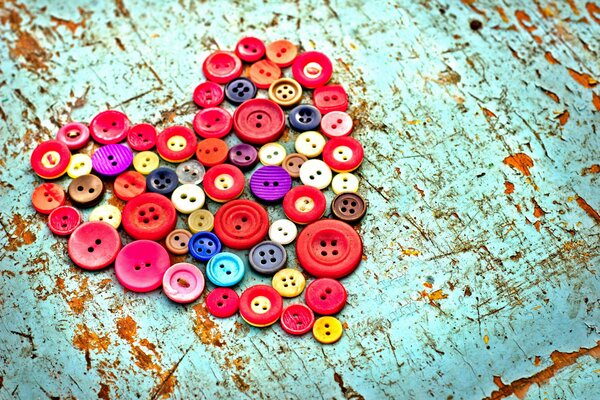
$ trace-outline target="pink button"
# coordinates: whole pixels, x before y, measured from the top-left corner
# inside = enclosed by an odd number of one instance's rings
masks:
[[[162,283],[164,293],[172,300],[178,303],[188,303],[197,299],[201,294],[205,286],[205,280],[203,275],[199,268],[189,263],[178,263],[171,266],[164,274]]]
[[[324,115],[321,120],[321,130],[323,134],[329,138],[339,137],[348,135],[352,132],[353,128],[353,122],[351,117],[347,113],[340,111],[333,111]]]
[[[66,144],[68,148],[72,150],[79,149],[85,146],[88,142],[90,137],[90,133],[88,127],[82,123],[76,122],[72,122],[62,126],[59,130],[57,134],[56,139]]]
[[[239,297],[233,289],[229,288],[215,288],[206,298],[206,307],[209,313],[214,316],[220,318],[226,318],[231,316],[237,312],[239,307]]]
[[[124,247],[119,253],[115,261],[115,271],[117,278],[122,285],[128,289],[135,292],[147,292],[156,289],[161,285],[164,274],[170,265],[170,261],[168,253],[162,246],[155,242],[148,240],[139,240],[130,243]]]

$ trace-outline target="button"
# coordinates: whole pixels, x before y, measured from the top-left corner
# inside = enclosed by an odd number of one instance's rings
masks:
[[[320,160],[315,159],[311,159],[302,164],[300,171],[300,179],[303,184],[321,189],[328,187],[332,179],[332,173],[330,168],[327,164]]]
[[[351,137],[337,137],[328,141],[323,150],[323,161],[333,170],[337,172],[350,172],[359,167],[363,160],[364,154],[363,147],[359,141]]]
[[[271,43],[266,46],[266,58],[274,63],[280,67],[287,67],[291,65],[294,61],[296,57],[298,52],[297,48],[294,44],[287,40],[278,40]]]
[[[134,157],[133,162],[134,169],[138,172],[144,175],[147,175],[154,170],[159,167],[160,160],[157,154],[153,152],[149,151],[144,151],[139,153]]]
[[[150,240],[137,240],[126,245],[119,253],[115,261],[115,273],[117,278],[121,285],[133,292],[146,292],[151,291],[161,286],[164,275],[170,265],[170,260],[167,251],[159,244]]]
[[[84,175],[75,179],[69,184],[68,191],[69,196],[74,203],[81,207],[90,207],[100,202],[104,193],[104,187],[102,181],[97,176],[90,174]]]
[[[207,196],[213,200],[219,202],[226,202],[240,196],[244,190],[245,180],[243,173],[235,166],[227,164],[221,164],[213,167],[206,172],[203,184]]]
[[[190,254],[196,259],[203,262],[209,261],[212,257],[221,252],[222,246],[218,237],[210,232],[203,231],[195,233],[191,238],[188,245]]]
[[[257,169],[252,175],[250,181],[250,189],[255,196],[261,200],[268,202],[274,202],[282,199],[291,188],[292,184],[292,180],[286,170],[278,166],[267,166]]]
[[[291,127],[295,130],[299,132],[311,131],[319,128],[321,118],[321,114],[317,108],[313,106],[309,105],[302,104],[297,106],[290,111],[288,115],[288,121]]]
[[[300,173],[300,169],[303,163],[307,161],[307,157],[303,155],[296,153],[288,154],[282,163],[282,166],[288,173],[292,178],[298,178]]]
[[[242,61],[247,62],[254,62],[260,60],[264,56],[266,49],[265,45],[263,41],[257,38],[253,37],[244,37],[238,41],[235,48],[235,52]]]
[[[229,149],[228,156],[229,162],[241,169],[242,171],[246,171],[251,169],[255,166],[258,161],[258,152],[253,146],[243,143],[234,146]]]
[[[176,169],[176,173],[181,184],[192,184],[197,185],[201,183],[204,177],[205,173],[205,168],[199,161],[195,160],[188,160],[178,165]]]
[[[206,273],[207,277],[215,286],[228,287],[235,285],[241,281],[245,273],[245,267],[241,258],[232,253],[227,252],[223,252],[217,254],[208,261],[206,268]]]
[[[168,198],[156,193],[145,193],[136,197],[128,202],[123,209],[122,214],[122,220],[123,226],[126,232],[135,239],[160,240],[175,228],[176,220],[176,210]]]
[[[227,84],[225,90],[225,96],[230,103],[234,105],[238,105],[246,101],[255,97],[257,93],[257,89],[254,83],[250,79],[246,78],[236,78]]]
[[[81,215],[76,208],[69,206],[60,206],[53,210],[48,217],[48,224],[49,228],[54,235],[65,236],[69,235],[81,224],[82,220]]]
[[[115,176],[127,170],[132,163],[133,159],[133,152],[127,147],[120,144],[110,144],[96,149],[92,156],[92,164],[95,171],[104,176]]]
[[[63,205],[66,198],[65,193],[61,186],[53,183],[43,183],[35,188],[31,198],[32,204],[36,211],[42,214],[50,214],[55,209]]]
[[[283,297],[290,298],[300,295],[304,289],[306,281],[302,273],[293,269],[287,268],[279,271],[273,276],[272,283],[273,288]]]
[[[70,150],[74,150],[79,149],[85,146],[88,142],[90,137],[90,133],[88,128],[85,124],[77,122],[71,122],[64,125],[58,131],[56,136],[56,140],[64,143]]]
[[[151,149],[155,146],[157,139],[157,134],[156,130],[154,126],[146,123],[141,123],[131,127],[127,135],[127,141],[129,145],[133,150],[140,151],[146,151]]]
[[[281,244],[270,241],[264,241],[251,248],[249,255],[250,266],[258,273],[269,275],[273,274],[283,268],[287,261],[287,254],[285,249]]]
[[[188,244],[190,239],[193,235],[189,231],[182,229],[175,229],[166,236],[165,243],[168,251],[172,253],[172,254],[181,255],[187,254],[189,249]]]
[[[309,51],[301,54],[297,57],[292,66],[292,73],[295,79],[304,87],[312,89],[325,85],[331,78],[333,71],[333,67],[329,58],[323,53],[316,51]]]
[[[175,189],[171,197],[171,199],[177,211],[178,211],[184,214],[189,214],[203,206],[205,201],[205,194],[201,187],[193,184],[183,184]]]
[[[343,333],[343,328],[341,322],[337,319],[333,317],[327,316],[326,317],[322,317],[316,320],[312,328],[315,339],[321,343],[326,344],[331,344],[337,342],[341,337]]]
[[[321,120],[321,132],[326,136],[330,138],[346,136],[352,132],[353,128],[353,122],[350,116],[344,112],[338,111],[334,111],[324,115]]]
[[[203,291],[205,286],[205,282],[204,277],[200,269],[192,264],[186,262],[174,264],[164,272],[162,283],[163,291],[168,298],[177,303],[189,303],[198,299]]]
[[[219,107],[212,107],[201,110],[196,114],[193,120],[193,126],[196,133],[203,138],[221,138],[227,135],[231,131],[233,124],[232,115],[226,110]]]
[[[196,136],[192,130],[183,126],[172,126],[164,130],[158,135],[157,140],[156,147],[159,154],[164,160],[175,163],[186,161],[188,159],[193,156],[197,146],[197,141]]]
[[[207,81],[199,84],[195,89],[193,93],[193,100],[199,107],[206,108],[215,107],[222,103],[224,99],[224,92],[221,86],[213,82]]]
[[[233,289],[227,288],[217,288],[212,291],[209,294],[206,298],[206,307],[209,313],[214,316],[220,318],[226,318],[232,316],[238,311],[239,305],[239,297]]]
[[[235,249],[241,250],[250,248],[263,240],[266,236],[269,224],[267,211],[260,205],[254,201],[246,200],[235,200],[226,204],[219,208],[215,216],[215,223],[214,228],[215,232],[225,246]]]
[[[97,142],[103,144],[115,144],[124,140],[127,135],[130,126],[130,122],[127,116],[122,112],[114,110],[109,110],[98,113],[91,121],[89,128],[92,138]]]
[[[152,171],[146,178],[147,191],[158,193],[162,195],[168,196],[177,188],[178,184],[178,179],[177,175],[173,169],[165,167],[161,167]]]
[[[357,232],[349,225],[340,221],[328,219],[323,219],[309,225],[301,231],[296,241],[296,252],[299,263],[308,273],[318,278],[325,277],[338,279],[347,275],[354,271],[361,261],[363,248],[361,239]]]
[[[280,321],[281,327],[286,333],[294,335],[304,335],[312,329],[315,319],[313,312],[306,305],[297,303],[299,304],[292,304],[288,306],[283,310]]]
[[[345,112],[348,107],[348,96],[342,85],[327,85],[315,89],[313,93],[313,103],[321,113],[323,115],[335,111]]]
[[[295,142],[295,148],[297,152],[309,158],[313,158],[318,156],[321,154],[326,143],[326,139],[319,132],[315,131],[305,131],[298,136]]]
[[[114,194],[121,200],[128,201],[141,194],[146,191],[146,178],[138,172],[134,171],[127,171],[116,177],[113,187]]]
[[[359,179],[354,174],[350,173],[339,173],[333,177],[331,186],[335,194],[354,192],[357,192],[359,187]]]
[[[112,205],[107,204],[96,207],[91,213],[89,217],[89,221],[102,221],[108,223],[116,229],[120,226],[122,217],[121,216],[121,211],[116,207]]]
[[[266,327],[276,322],[281,315],[283,307],[283,300],[276,290],[267,285],[256,285],[250,287],[245,290],[240,297],[239,311],[243,319],[250,325],[258,327]]]
[[[323,315],[331,315],[339,313],[343,308],[347,301],[347,292],[343,285],[335,279],[325,278],[321,278],[313,281],[306,287],[305,298],[306,303],[315,313]]]
[[[335,217],[350,224],[356,223],[362,219],[366,213],[367,205],[364,199],[359,195],[355,193],[343,193],[337,195],[333,200],[331,204],[331,210]]]
[[[197,148],[196,152],[196,156],[203,165],[207,167],[212,167],[216,165],[223,164],[227,158],[228,150],[228,146],[223,140],[215,138],[211,138],[200,141]]]
[[[283,111],[280,106],[270,100],[259,98],[246,101],[235,110],[233,117],[234,130],[236,134],[242,141],[257,145],[261,145],[267,143],[276,141],[281,135],[285,128],[285,117]]]
[[[255,84],[259,89],[268,89],[272,83],[281,77],[281,70],[276,64],[271,61],[267,60],[261,60],[251,65],[248,71],[248,76]]]
[[[281,78],[271,83],[268,92],[268,98],[283,107],[290,107],[300,102],[302,95],[302,88],[298,82],[290,78]]]
[[[260,148],[258,154],[260,160],[263,165],[270,166],[274,166],[281,165],[286,156],[286,151],[284,147],[278,143],[267,143]]]
[[[226,51],[215,51],[206,58],[202,67],[204,75],[209,80],[221,84],[227,83],[240,75],[242,71],[242,62],[234,53]]]
[[[37,175],[44,179],[54,179],[63,175],[67,170],[71,158],[71,154],[66,144],[56,140],[49,140],[38,144],[30,156],[30,164]]]
[[[283,201],[283,209],[286,216],[295,223],[302,224],[307,224],[315,221],[321,218],[324,214],[327,205],[327,201],[323,193],[319,190],[311,186],[302,185],[295,187],[286,194]]]
[[[74,179],[80,176],[89,174],[92,170],[92,159],[86,154],[75,154],[71,156],[70,162],[67,168],[67,172],[68,176]]]
[[[297,235],[298,231],[296,225],[292,221],[285,219],[279,219],[272,223],[269,229],[269,238],[273,241],[281,244],[286,245],[294,241]]]
[[[209,211],[205,209],[201,209],[195,211],[189,215],[188,220],[188,226],[193,233],[204,231],[212,231],[214,224],[214,218],[213,214]]]
[[[92,221],[83,224],[76,228],[71,235],[68,241],[68,254],[72,261],[81,268],[89,270],[97,270],[108,266],[114,261],[121,247],[121,239],[116,229],[107,223],[96,221]]]

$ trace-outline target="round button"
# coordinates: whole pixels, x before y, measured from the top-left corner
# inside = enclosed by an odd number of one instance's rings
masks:
[[[199,268],[189,263],[176,263],[169,268],[164,273],[162,282],[163,290],[167,297],[173,301],[179,303],[189,303],[194,301],[199,298],[205,286],[205,282],[204,277]]]
[[[159,167],[160,160],[157,154],[153,152],[149,151],[144,151],[139,153],[134,157],[133,162],[134,169],[138,172],[144,175],[147,175],[151,172]]]
[[[177,175],[173,169],[165,167],[161,167],[152,171],[146,178],[146,183],[148,191],[158,193],[167,196],[171,194],[178,186],[178,179]]]
[[[256,272],[269,275],[273,274],[283,268],[287,261],[287,254],[285,249],[281,244],[270,241],[265,241],[256,245],[250,250],[249,257],[250,265]]]
[[[267,143],[276,141],[281,135],[285,128],[285,117],[283,111],[280,106],[269,100],[260,98],[246,101],[235,110],[233,117],[234,130],[236,134],[242,141],[257,145],[261,145]]]
[[[209,260],[206,266],[206,273],[207,277],[215,286],[226,287],[234,286],[241,281],[245,273],[245,267],[241,258],[232,253],[227,252],[223,252],[217,254]]]
[[[276,290],[269,286],[265,285],[257,285],[249,287],[245,290],[240,297],[239,311],[243,319],[249,324],[258,327],[263,327],[268,326],[276,322],[281,315],[283,307],[283,300]]]
[[[325,85],[331,78],[333,71],[333,67],[329,58],[323,53],[316,51],[309,51],[299,55],[294,62],[292,69],[292,73],[295,79],[304,87],[312,89]]]
[[[321,278],[313,281],[306,287],[305,298],[306,303],[315,313],[323,315],[331,315],[339,313],[347,302],[347,292],[343,285],[335,279],[325,278]]]
[[[294,44],[287,40],[278,40],[271,43],[266,46],[266,58],[274,63],[280,67],[287,67],[291,65],[296,58],[298,51],[297,47]]]
[[[183,229],[175,229],[166,236],[165,243],[168,251],[172,253],[172,254],[181,255],[187,254],[189,247],[188,248],[189,241],[193,234],[188,231]]]
[[[254,62],[260,60],[264,56],[266,49],[265,45],[262,40],[255,37],[244,37],[238,41],[235,48],[235,52],[242,61],[247,62]]]
[[[354,174],[350,173],[339,173],[333,177],[331,185],[333,190],[335,194],[357,192],[359,187],[359,179]]]
[[[120,144],[110,144],[99,148],[92,154],[92,164],[95,171],[104,176],[115,176],[127,170],[132,163],[133,159],[133,152],[127,147]]]
[[[195,160],[188,160],[178,165],[176,169],[176,173],[181,184],[192,184],[197,185],[201,183],[204,177],[205,173],[205,168],[199,161]]]
[[[297,152],[309,158],[313,158],[319,156],[322,152],[326,144],[326,139],[319,132],[315,131],[305,131],[298,136],[295,142],[295,148]]]
[[[231,147],[228,153],[228,158],[230,163],[245,171],[252,169],[256,164],[258,160],[258,154],[257,149],[252,146],[248,144],[242,143]]]
[[[298,178],[300,174],[300,169],[303,163],[307,161],[307,157],[303,155],[296,153],[288,154],[282,163],[282,166],[288,173],[292,178]]]
[[[321,114],[317,108],[313,106],[309,105],[302,104],[297,106],[290,111],[288,115],[288,121],[291,127],[295,130],[299,132],[311,131],[319,128],[321,119]]]
[[[48,218],[48,224],[49,228],[54,235],[65,236],[69,235],[81,224],[82,220],[81,215],[78,210],[73,207],[67,206],[60,206],[51,212]]]
[[[297,235],[298,231],[296,225],[292,221],[285,219],[279,219],[272,223],[269,229],[269,237],[271,241],[284,245],[286,245],[294,241]]]
[[[206,262],[216,255],[221,252],[222,246],[218,237],[214,233],[202,231],[194,234],[190,239],[188,246],[190,254],[196,259],[203,262]]]
[[[193,184],[183,184],[175,189],[172,195],[171,199],[177,211],[178,211],[184,214],[189,214],[203,206],[205,201],[205,194],[201,187]]]
[[[199,111],[195,116],[193,120],[193,126],[196,133],[203,138],[221,138],[227,135],[231,131],[233,124],[232,115],[226,110],[219,107],[211,107]]]
[[[227,288],[217,288],[210,292],[206,299],[206,307],[209,313],[214,316],[220,318],[226,318],[232,316],[238,311],[239,305],[239,297],[233,289]]]
[[[323,161],[333,170],[337,172],[349,172],[354,170],[359,167],[363,160],[364,154],[363,148],[359,141],[351,137],[337,137],[328,141],[323,150]]]
[[[352,131],[353,127],[353,122],[350,116],[344,112],[340,111],[332,111],[322,117],[321,122],[321,130],[325,136],[330,138],[341,137],[349,135]]]
[[[204,231],[212,231],[214,224],[214,218],[213,214],[209,211],[205,209],[201,209],[195,211],[189,215],[188,220],[188,226],[193,233]]]
[[[240,75],[242,71],[242,62],[234,53],[226,51],[215,51],[206,58],[202,66],[203,72],[206,78],[211,81],[222,84],[227,83]]]
[[[227,84],[225,90],[225,96],[231,104],[238,105],[246,101],[255,97],[257,93],[257,89],[254,83],[250,79],[246,78],[236,78]]]
[[[72,122],[62,126],[57,133],[56,140],[64,143],[70,150],[74,150],[79,149],[85,146],[88,142],[90,137],[90,133],[88,128],[85,124],[77,122]]]
[[[321,343],[326,344],[331,344],[337,342],[341,337],[343,333],[343,328],[341,322],[337,319],[333,317],[327,316],[326,317],[322,317],[316,320],[312,328],[315,339]]]
[[[243,173],[235,166],[227,164],[221,164],[213,167],[208,171],[206,172],[203,184],[207,196],[213,200],[219,202],[226,202],[240,196],[244,189],[245,181]]]
[[[228,146],[223,140],[215,138],[211,138],[200,141],[198,145],[196,152],[196,156],[203,165],[207,167],[212,167],[219,164],[222,164],[226,161],[228,153]]]
[[[327,85],[315,89],[313,93],[313,103],[323,115],[335,111],[345,112],[348,107],[348,96],[342,85]]]
[[[170,265],[170,260],[167,251],[159,244],[150,240],[137,240],[126,245],[119,253],[115,261],[115,273],[117,278],[121,285],[133,292],[146,292],[151,291],[161,286],[164,275]]]
[[[152,149],[155,146],[157,138],[157,133],[155,127],[151,125],[146,123],[138,124],[130,128],[127,135],[127,141],[129,145],[133,150],[140,151],[144,151]]]
[[[71,154],[66,144],[60,141],[54,140],[49,140],[39,144],[32,153],[30,159],[30,164],[37,175],[44,179],[54,179],[63,175],[66,171],[70,162]]]
[[[259,89],[268,89],[272,83],[281,77],[281,70],[276,64],[271,61],[267,60],[261,60],[251,65],[248,71],[248,76],[255,84]]]
[[[95,208],[91,213],[89,217],[89,221],[102,221],[108,223],[116,229],[120,226],[121,222],[121,211],[116,207],[112,205],[102,205]]]
[[[274,166],[281,165],[286,156],[286,151],[284,147],[278,143],[267,143],[260,148],[258,154],[260,160],[263,165]]]
[[[224,99],[224,92],[221,86],[213,82],[207,81],[203,82],[196,87],[193,93],[193,100],[198,106],[202,108],[206,108],[215,107],[222,103]]]
[[[250,181],[250,189],[255,196],[263,201],[270,202],[281,200],[291,188],[292,184],[291,178],[284,168],[276,166],[266,166],[258,169],[252,174]]]
[[[284,309],[281,316],[280,323],[283,330],[288,333],[294,335],[304,335],[312,329],[315,319],[313,312],[305,304],[291,304]]]
[[[116,229],[107,223],[96,221],[92,221],[81,225],[73,231],[68,241],[68,254],[72,261],[81,268],[89,270],[97,270],[108,266],[114,261],[121,246],[121,239]]]
[[[114,194],[121,200],[128,201],[141,194],[146,191],[146,178],[138,172],[134,171],[127,171],[116,177],[113,187]]]
[[[290,78],[281,78],[271,83],[268,92],[268,98],[283,107],[290,107],[300,102],[302,95],[302,88],[298,82]]]
[[[331,210],[335,217],[341,220],[351,224],[358,222],[364,217],[367,207],[365,200],[359,195],[355,193],[341,193],[334,198],[331,204]]]
[[[325,277],[338,279],[347,275],[354,271],[361,261],[363,247],[361,239],[357,232],[349,225],[340,221],[327,219],[323,219],[309,225],[302,230],[296,241],[296,252],[299,263],[308,273],[318,278]]]
[[[316,221],[322,217],[326,209],[327,201],[323,193],[316,188],[310,186],[302,185],[294,188],[285,195],[283,202],[283,210],[287,217],[296,223],[301,224],[307,224]]]
[[[66,198],[65,193],[61,186],[53,183],[43,183],[34,189],[31,200],[32,204],[36,211],[42,214],[50,214],[55,209],[63,205]]]
[[[176,210],[168,198],[156,193],[145,193],[136,197],[128,202],[123,209],[122,218],[123,227],[128,234],[135,239],[161,240],[171,231],[175,228],[176,220]]]
[[[300,179],[304,185],[312,186],[321,189],[327,188],[331,182],[332,178],[332,173],[330,168],[327,164],[320,160],[315,159],[311,159],[302,164],[300,171]]]
[[[272,283],[273,288],[282,296],[288,298],[296,297],[301,294],[305,287],[306,281],[302,273],[293,269],[287,268],[279,271],[273,276]]]
[[[130,126],[130,122],[128,118],[124,113],[114,110],[109,110],[98,113],[92,120],[89,127],[92,138],[97,142],[103,144],[115,144],[124,140],[127,135]]]
[[[249,200],[235,200],[226,204],[219,208],[215,216],[215,232],[225,246],[239,250],[248,249],[252,247],[263,240],[266,236],[269,224],[268,215],[265,209],[257,203]]]
[[[186,127],[182,126],[172,126],[164,130],[158,135],[157,140],[156,147],[159,154],[164,160],[175,163],[182,162],[190,158],[195,152],[197,145],[197,141],[196,136],[193,131]]]
[[[68,191],[69,196],[75,204],[81,207],[90,207],[96,204],[101,200],[104,193],[104,187],[102,181],[97,176],[90,174],[78,177],[69,184]]]
[[[68,176],[74,179],[80,176],[89,174],[92,170],[92,159],[86,154],[74,154],[71,158],[70,162],[67,168],[67,172]]]

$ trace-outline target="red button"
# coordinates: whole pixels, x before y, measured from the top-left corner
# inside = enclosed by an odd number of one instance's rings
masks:
[[[300,54],[296,59],[292,67],[292,73],[294,78],[304,87],[313,89],[325,85],[331,78],[333,70],[332,63],[326,55],[320,52],[314,51],[311,51]]]
[[[236,45],[235,52],[242,61],[247,62],[253,62],[261,59],[264,55],[266,50],[265,45],[263,41],[257,38],[253,37],[243,37]]]
[[[211,168],[206,172],[203,180],[203,184],[206,195],[216,202],[226,202],[240,196],[244,190],[245,180],[244,176],[240,169],[230,164],[220,164]]]
[[[200,107],[205,108],[215,107],[222,103],[224,99],[224,92],[221,86],[213,82],[207,81],[203,82],[196,87],[193,94],[193,99],[196,104]]]
[[[266,237],[269,225],[269,220],[267,212],[263,207],[254,201],[246,200],[234,200],[224,205],[217,210],[214,223],[214,231],[224,245],[237,250],[249,249],[260,242]]]
[[[276,322],[281,315],[283,306],[283,300],[281,296],[275,289],[270,286],[264,285],[256,285],[248,288],[244,291],[240,297],[239,311],[243,319],[250,324],[255,326],[262,327],[270,325]]]
[[[261,60],[253,64],[252,64],[248,70],[248,76],[251,81],[260,89],[268,89],[272,83],[281,77],[281,70],[276,64],[271,61],[267,60]]]
[[[363,160],[364,152],[362,145],[359,141],[349,136],[333,138],[326,143],[322,153],[323,161],[333,170],[337,172],[349,172],[354,170],[359,167]]]
[[[332,315],[340,312],[345,305],[347,300],[347,292],[343,285],[335,279],[325,278],[320,278],[312,282],[306,287],[305,294],[305,300],[307,304],[315,313],[323,315]]]
[[[129,145],[133,150],[140,151],[144,151],[149,150],[155,146],[157,138],[157,133],[155,127],[151,125],[146,123],[141,123],[133,126],[129,131],[127,137],[127,141]]]
[[[344,112],[338,111],[334,111],[327,114],[322,117],[320,126],[323,134],[329,138],[340,137],[349,135],[353,129],[353,122],[350,116]]]
[[[340,221],[328,219],[324,219],[313,223],[304,228],[296,239],[296,254],[299,262],[308,273],[316,277],[341,278],[351,273],[359,264],[361,260],[363,247],[361,239],[357,232],[349,225]]]
[[[37,212],[44,214],[48,214],[65,203],[66,196],[64,190],[59,185],[52,183],[43,183],[34,189],[31,199],[33,206]]]
[[[316,221],[322,217],[326,209],[327,201],[323,193],[318,189],[311,186],[302,185],[294,188],[285,195],[283,202],[283,209],[285,214],[289,219],[298,224],[307,224]]]
[[[61,206],[51,212],[48,218],[48,225],[50,230],[55,234],[61,236],[69,235],[81,224],[82,220],[81,216],[78,210],[70,206]]]
[[[297,47],[294,44],[287,40],[278,40],[273,42],[266,46],[266,58],[276,64],[280,67],[286,67],[292,65],[297,55],[298,51]]]
[[[90,137],[90,133],[88,128],[85,124],[76,122],[71,122],[61,127],[57,133],[56,140],[60,141],[66,144],[68,148],[72,150],[79,149],[85,146],[88,142]]]
[[[218,107],[212,107],[201,110],[196,114],[193,120],[193,126],[196,133],[203,138],[221,138],[227,135],[232,129],[233,122],[231,114],[225,109]]]
[[[89,270],[97,270],[108,266],[114,261],[121,247],[121,239],[116,229],[108,223],[99,221],[92,221],[80,225],[71,235],[68,241],[68,254],[72,261],[81,268]]]
[[[157,150],[160,156],[167,161],[172,162],[182,162],[190,158],[195,152],[197,145],[197,138],[193,131],[184,126],[172,126],[164,130],[158,135],[156,144]]]
[[[97,142],[103,144],[114,144],[123,141],[127,135],[130,126],[130,122],[128,118],[124,113],[114,110],[107,110],[96,115],[91,122],[89,127],[92,138]]]
[[[176,211],[170,200],[162,195],[155,193],[144,193],[130,200],[125,206],[122,213],[122,223],[126,232],[135,239],[160,240],[167,236],[168,233],[174,229],[176,222]]]
[[[115,261],[115,273],[117,278],[122,285],[129,290],[136,292],[147,292],[155,289],[161,286],[164,275],[170,265],[170,260],[167,251],[158,243],[148,240],[138,240],[127,244],[119,253]]]
[[[113,188],[114,193],[120,200],[128,201],[145,192],[146,190],[146,178],[138,172],[134,171],[127,171],[116,177]]]
[[[229,82],[240,75],[242,71],[242,65],[241,61],[234,53],[225,51],[216,51],[207,57],[202,66],[205,77],[209,80],[217,83],[224,84]]]
[[[219,164],[223,164],[227,158],[228,151],[228,147],[226,143],[222,140],[215,138],[211,138],[200,141],[196,151],[196,155],[198,159],[204,166],[211,167]]]
[[[345,112],[348,107],[348,96],[342,85],[327,85],[315,89],[313,93],[313,103],[318,110],[324,115],[333,111],[340,111]]]
[[[281,316],[280,323],[283,330],[288,333],[294,335],[302,335],[310,331],[315,321],[315,317],[312,310],[304,304],[297,303],[295,304],[291,304],[284,309]]]
[[[214,316],[220,318],[226,318],[232,316],[238,311],[239,305],[239,297],[233,289],[227,288],[215,288],[206,298],[206,307],[209,313]]]
[[[49,140],[39,144],[32,153],[30,159],[30,163],[34,171],[41,177],[45,179],[54,179],[59,177],[65,173],[70,162],[71,154],[66,144],[56,140]]]
[[[279,105],[269,100],[260,98],[246,101],[239,106],[235,111],[233,117],[233,122],[235,133],[242,141],[257,145],[261,145],[275,141],[281,136],[285,128],[285,116],[283,111]]]

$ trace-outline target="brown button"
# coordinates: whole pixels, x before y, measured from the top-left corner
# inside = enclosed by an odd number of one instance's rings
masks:
[[[104,189],[101,179],[94,175],[90,174],[86,175],[83,175],[73,180],[68,187],[68,193],[73,202],[82,207],[90,207],[98,203],[101,199],[103,195]]]
[[[290,176],[294,178],[298,178],[299,174],[300,168],[305,161],[307,161],[307,157],[303,155],[296,153],[288,154],[282,163],[282,167],[288,172]]]
[[[188,243],[193,233],[183,229],[177,229],[168,234],[166,238],[165,243],[168,251],[174,254],[178,255],[182,255],[188,253]]]
[[[355,223],[362,219],[366,212],[367,204],[361,196],[355,193],[343,193],[336,196],[331,203],[331,209],[336,218],[349,223]]]
[[[268,91],[268,95],[271,100],[283,107],[289,107],[299,103],[302,97],[302,88],[298,82],[290,78],[281,78],[271,83]]]

